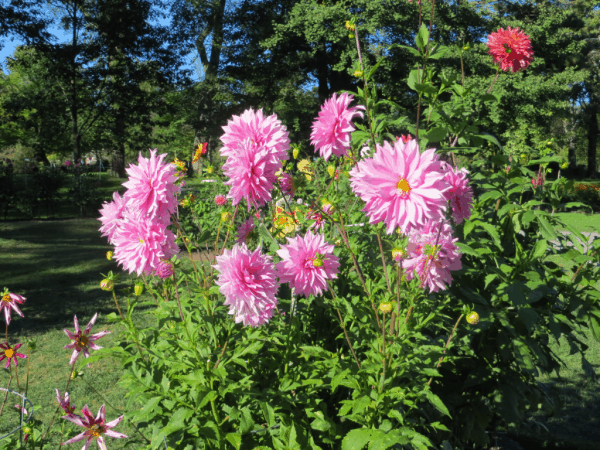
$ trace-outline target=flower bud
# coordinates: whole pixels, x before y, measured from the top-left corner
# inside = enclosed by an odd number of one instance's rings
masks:
[[[294,147],[292,152],[294,160],[298,158],[300,149],[298,147]]]
[[[354,39],[355,37],[355,35],[353,34],[349,34],[348,37],[350,39]]]
[[[394,259],[396,262],[400,262],[403,258],[404,257],[404,253],[402,249],[398,248],[394,248],[392,251],[392,255]]]
[[[354,76],[358,78],[362,78],[363,74],[363,71],[358,70],[354,72]]]
[[[222,212],[220,218],[221,222],[226,222],[224,223],[230,222],[232,217],[231,213],[227,212]]]
[[[351,23],[349,22],[351,21],[346,21],[345,24],[346,29],[349,31],[355,31],[355,25]]]
[[[384,301],[379,304],[379,311],[385,314],[386,313],[390,313],[392,310],[392,303],[388,301]]]
[[[136,296],[138,296],[142,295],[143,291],[143,285],[140,283],[136,283],[134,288],[134,292]]]
[[[213,173],[213,167],[211,166],[207,166],[205,170],[206,170],[206,173],[211,174]]]
[[[103,279],[100,284],[101,289],[107,291],[113,291],[114,287],[114,282],[111,280],[107,278],[105,279]]]
[[[472,325],[476,325],[479,321],[480,319],[478,313],[474,311],[473,311],[467,315],[466,319],[468,323]]]
[[[467,44],[463,46],[463,51],[468,51],[470,50],[470,46],[471,45]]]
[[[108,259],[109,261],[113,259],[113,257],[114,253],[112,251],[108,251],[106,254],[107,261]]]
[[[23,431],[26,434],[30,434],[32,433],[32,429],[29,427],[25,427],[24,426]]]
[[[331,178],[332,177],[333,177],[335,173],[335,166],[331,165],[330,164],[327,168],[327,171]]]
[[[569,163],[567,162],[563,163],[560,167],[562,168],[560,169],[564,169],[568,168]]]

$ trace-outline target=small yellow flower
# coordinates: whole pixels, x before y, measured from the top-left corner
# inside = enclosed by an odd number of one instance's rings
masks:
[[[358,78],[362,78],[363,76],[363,71],[358,70],[354,72],[354,76]]]
[[[388,313],[390,313],[392,310],[392,303],[388,301],[384,301],[379,304],[379,311],[385,314]]]
[[[353,34],[349,34],[348,37],[350,39],[354,39],[355,37],[355,35]]]
[[[466,319],[468,323],[472,325],[476,325],[479,321],[480,319],[478,313],[474,311],[473,311],[467,315]]]
[[[227,212],[222,212],[220,218],[221,222],[226,222],[224,223],[230,222],[232,217],[231,213]]]
[[[346,29],[349,31],[355,31],[355,25],[350,22],[351,21],[346,21],[345,24]]]
[[[101,289],[107,291],[112,291],[114,288],[114,283],[112,280],[108,279],[103,279],[100,284]]]
[[[333,177],[335,173],[335,166],[331,165],[330,164],[327,168],[327,171],[331,178],[332,177]]]
[[[109,261],[113,259],[113,257],[114,253],[112,251],[108,251],[106,254],[107,261],[108,259]]]
[[[561,165],[561,169],[565,169],[568,168],[569,164],[570,163],[566,162]]]
[[[294,147],[292,151],[293,157],[295,159],[297,159],[299,155],[300,149],[298,147]]]
[[[205,170],[206,170],[206,173],[211,174],[213,173],[213,167],[211,166],[207,166]]]

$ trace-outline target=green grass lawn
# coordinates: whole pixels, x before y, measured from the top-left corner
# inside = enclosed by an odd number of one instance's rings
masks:
[[[106,323],[105,316],[116,310],[112,296],[99,288],[102,273],[117,269],[115,262],[108,261],[105,256],[110,247],[98,231],[99,222],[95,219],[76,219],[60,221],[37,221],[0,223],[0,261],[1,287],[6,286],[10,291],[24,295],[28,299],[22,307],[24,319],[12,314],[13,320],[9,328],[9,341],[13,344],[32,339],[37,341],[37,351],[30,356],[28,398],[41,409],[34,414],[47,424],[56,410],[55,388],[63,392],[70,372],[69,359],[72,351],[63,348],[69,341],[62,329],[73,329],[73,315],[77,315],[83,329],[95,313],[100,314],[92,333],[108,329],[113,333],[98,341],[99,346],[110,347],[119,332],[118,326]],[[116,408],[124,408],[124,393],[117,385],[120,375],[116,361],[103,360],[93,364],[92,369],[85,369],[85,379]],[[92,391],[82,379],[75,379],[70,384],[69,391],[73,402],[79,408],[86,404],[95,412],[105,401]],[[14,427],[18,416],[13,406],[17,401],[16,397],[8,400],[0,424],[0,434]],[[19,364],[20,390],[13,379],[11,388],[24,393],[27,364]],[[135,438],[136,432],[125,421],[118,427],[124,433]],[[0,386],[6,387],[9,378],[7,370],[0,374]],[[112,449],[122,449],[126,442],[114,441],[108,446]],[[133,285],[131,278],[126,276],[117,288]],[[107,406],[107,417],[111,419],[121,415]],[[140,312],[135,320],[147,322],[148,316]],[[51,447],[57,448],[59,435],[54,434]],[[60,426],[55,428],[55,432],[60,432]]]
[[[5,287],[28,298],[22,309],[26,318],[13,317],[9,332],[9,342],[16,343],[35,338],[38,350],[30,356],[28,398],[41,408],[34,414],[47,425],[56,408],[55,389],[64,390],[70,370],[68,363],[72,351],[63,349],[69,342],[62,329],[73,329],[73,315],[77,314],[82,329],[96,311],[100,315],[93,332],[107,329],[113,332],[98,342],[101,346],[110,347],[120,331],[119,327],[105,322],[106,315],[116,310],[112,296],[99,288],[100,274],[118,270],[114,261],[107,261],[105,255],[111,248],[98,232],[99,222],[93,218],[67,220],[0,222],[0,288]],[[566,366],[560,373],[541,376],[539,380],[547,385],[555,398],[556,408],[551,418],[538,413],[533,419],[550,429],[547,439],[556,438],[571,442],[576,441],[581,449],[591,448],[589,442],[600,443],[600,400],[596,394],[597,380],[585,377],[579,354],[569,355],[569,347],[562,342],[553,344],[554,351],[563,358]],[[121,374],[117,361],[102,360],[85,369],[85,378],[72,380],[69,389],[73,403],[79,408],[87,403],[94,412],[107,401],[119,410],[125,407],[124,393],[118,383]],[[110,440],[109,449],[134,448],[145,448],[135,430],[124,420],[117,429],[136,440]],[[571,213],[559,216],[583,231],[599,230],[600,215],[590,216]],[[0,421],[0,435],[16,423],[17,415],[14,409],[16,398],[10,398]],[[597,375],[600,364],[600,344],[589,337],[585,339],[590,347],[587,357]],[[139,324],[146,327],[153,319],[141,310],[133,319]],[[20,392],[24,391],[27,364],[19,365]],[[61,427],[57,427],[48,448],[57,448]],[[132,285],[134,277],[124,275],[118,288]],[[0,372],[0,386],[5,387],[9,378],[8,371]],[[107,418],[112,419],[122,414],[107,406]],[[122,180],[107,180],[107,189],[114,189]],[[107,399],[102,398],[86,385],[86,380]],[[14,379],[10,388],[17,388]]]

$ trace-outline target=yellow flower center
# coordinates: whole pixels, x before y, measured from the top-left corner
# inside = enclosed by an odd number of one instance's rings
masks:
[[[8,349],[4,351],[5,356],[10,359],[11,358],[13,357],[15,352],[11,349]]]
[[[104,429],[103,426],[96,424],[94,424],[89,430],[90,433],[89,434],[93,437],[99,437],[104,433]]]
[[[139,243],[142,243],[143,245],[144,241],[143,239],[139,239]]]
[[[406,179],[405,178],[401,178],[397,184],[397,188],[402,197],[402,198],[406,198],[408,195],[411,189],[410,185]]]
[[[11,303],[11,298],[9,293],[5,293],[2,298],[2,302],[9,303]]]
[[[76,344],[81,347],[84,348],[88,346],[88,342],[89,342],[88,336],[87,336],[83,334],[78,336],[75,339]]]

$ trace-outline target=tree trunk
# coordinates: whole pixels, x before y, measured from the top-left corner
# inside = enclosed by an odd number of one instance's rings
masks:
[[[78,116],[77,93],[77,65],[76,61],[77,53],[77,30],[78,26],[77,19],[77,7],[75,3],[73,3],[72,28],[72,52],[71,71],[72,69],[71,78],[71,104],[70,106],[72,123],[73,155],[73,162],[76,164],[80,157],[80,150],[79,146],[80,142],[80,137],[78,127]]]
[[[125,165],[125,151],[123,143],[120,141],[115,149],[112,156],[111,167],[111,176],[121,178],[126,178]]]
[[[591,95],[588,120],[589,120],[588,131],[588,165],[587,176],[595,179],[597,170],[597,160],[596,156],[597,150],[597,140],[599,128],[598,125],[598,114],[599,110],[598,105],[598,99],[594,97],[593,92]]]
[[[576,123],[574,119],[565,119],[563,123],[564,130],[568,146],[568,162],[571,173],[575,171],[577,166],[576,145],[576,140],[575,125]]]

